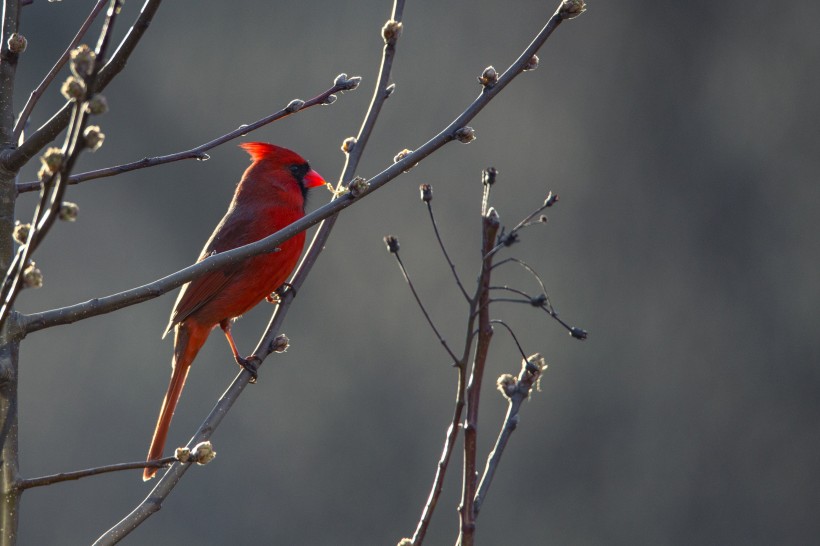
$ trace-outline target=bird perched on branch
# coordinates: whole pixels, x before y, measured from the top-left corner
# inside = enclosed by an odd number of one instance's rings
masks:
[[[231,322],[280,289],[294,269],[304,246],[305,234],[301,232],[281,244],[276,252],[262,254],[204,275],[183,286],[177,298],[165,334],[174,330],[174,351],[170,383],[162,405],[147,458],[151,461],[161,458],[171,421],[191,365],[211,331],[218,325],[224,332],[236,361],[255,375],[255,363],[240,356],[231,333]],[[239,145],[251,155],[252,163],[243,174],[227,211],[205,245],[197,261],[257,241],[278,231],[304,216],[305,197],[309,188],[325,185],[325,180],[299,155],[287,149],[261,142],[254,142]],[[150,480],[156,473],[158,468],[144,468],[143,480]]]

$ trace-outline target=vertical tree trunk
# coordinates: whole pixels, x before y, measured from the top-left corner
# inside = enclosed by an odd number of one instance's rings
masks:
[[[12,312],[0,332],[0,546],[14,545],[16,541],[19,507],[19,492],[16,486],[18,475],[18,411],[17,398],[19,341],[16,317]],[[0,48],[0,155],[4,155],[17,144],[12,139],[14,120],[13,93],[18,53],[9,51],[8,38],[18,31],[19,0],[5,0],[3,4],[2,29]],[[10,172],[0,166],[0,272],[6,273],[14,251],[13,233],[16,195],[16,172]]]

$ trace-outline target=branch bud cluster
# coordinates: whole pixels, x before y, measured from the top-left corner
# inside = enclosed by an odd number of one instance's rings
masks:
[[[294,99],[286,106],[285,110],[289,113],[294,113],[300,110],[304,105],[306,101],[299,99]]]
[[[176,460],[182,463],[186,463],[190,461],[191,456],[191,452],[190,448],[186,447],[178,447],[175,451],[175,456]]]
[[[280,334],[275,338],[271,344],[271,351],[277,353],[282,353],[286,352],[289,346],[289,338],[284,334]]]
[[[86,86],[82,79],[80,79],[74,76],[69,76],[63,83],[60,89],[61,93],[67,100],[72,101],[80,100],[84,97],[86,90]]]
[[[539,64],[539,58],[537,55],[533,55],[524,67],[522,71],[532,71],[538,68]]]
[[[495,167],[488,167],[482,171],[482,184],[486,186],[492,186],[496,182],[498,171]]]
[[[40,158],[43,165],[42,170],[46,172],[44,173],[50,175],[59,171],[63,161],[63,153],[60,147],[49,147]]]
[[[341,149],[344,153],[349,154],[352,152],[357,142],[357,138],[352,136],[345,139],[342,144]]]
[[[470,126],[466,126],[457,130],[454,135],[455,139],[462,143],[469,143],[476,139],[475,130]]]
[[[364,194],[368,190],[370,183],[364,177],[358,176],[352,179],[348,185],[348,189],[351,195],[355,198],[357,198]]]
[[[30,261],[24,271],[22,279],[25,288],[39,288],[43,286],[43,275],[40,269],[37,267],[35,262]]]
[[[386,99],[390,97],[394,93],[396,88],[396,83],[392,83],[385,88],[384,97]]]
[[[414,152],[409,149],[404,149],[398,153],[394,158],[394,163],[397,163],[403,160],[408,156]],[[418,164],[416,163],[409,166],[402,171],[406,173]]]
[[[10,35],[7,41],[7,45],[10,52],[16,54],[22,53],[26,50],[27,46],[27,39],[21,34],[15,32]]]
[[[86,146],[92,153],[101,147],[105,139],[105,135],[101,130],[99,126],[94,125],[86,127],[83,133]]]
[[[345,91],[354,90],[358,87],[361,82],[361,77],[358,76],[350,77],[345,73],[340,73],[334,81],[334,86],[339,88],[341,91]]]
[[[210,441],[205,441],[195,445],[191,453],[194,462],[195,462],[199,465],[204,465],[213,460],[217,456]]]
[[[382,36],[386,44],[390,45],[394,45],[401,34],[402,30],[402,23],[398,21],[391,19],[386,22],[382,29]]]
[[[96,94],[87,102],[85,106],[87,112],[93,115],[100,115],[106,113],[109,109],[108,105],[107,100],[103,95]]]
[[[423,202],[428,203],[432,200],[433,196],[432,187],[430,184],[424,183],[419,186],[420,193],[420,197]]]
[[[391,235],[387,235],[383,239],[389,252],[392,254],[395,254],[399,252],[400,245],[398,240],[396,236]]]
[[[483,72],[481,76],[477,79],[485,89],[489,89],[493,88],[496,84],[498,80],[498,74],[493,66],[488,66]]]
[[[511,374],[502,374],[497,380],[496,384],[497,388],[505,398],[509,399],[514,395],[517,389],[517,381],[516,377]]]
[[[13,237],[15,241],[21,244],[26,244],[28,240],[29,235],[31,228],[31,223],[22,223],[17,219],[13,231]]]
[[[96,57],[96,53],[87,44],[83,44],[72,50],[70,56],[71,60],[70,65],[71,71],[79,78],[83,79],[90,74],[93,68]]]
[[[60,220],[70,222],[75,222],[78,216],[79,212],[79,206],[75,203],[64,201],[61,205],[58,216]]]
[[[574,18],[580,15],[586,11],[585,0],[563,0],[562,4],[559,9],[559,14],[563,20],[566,20]]]

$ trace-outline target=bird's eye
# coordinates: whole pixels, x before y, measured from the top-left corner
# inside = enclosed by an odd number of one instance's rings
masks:
[[[309,165],[306,163],[301,164],[292,165],[288,168],[292,174],[296,179],[301,181],[310,169]]]

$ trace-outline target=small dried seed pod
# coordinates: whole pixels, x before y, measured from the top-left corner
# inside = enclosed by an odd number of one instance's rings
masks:
[[[392,235],[387,235],[383,239],[389,252],[393,254],[398,253],[400,247],[398,239]]]
[[[432,200],[433,196],[432,188],[430,184],[425,183],[420,185],[419,190],[420,188],[420,197],[423,202],[428,203]]]

